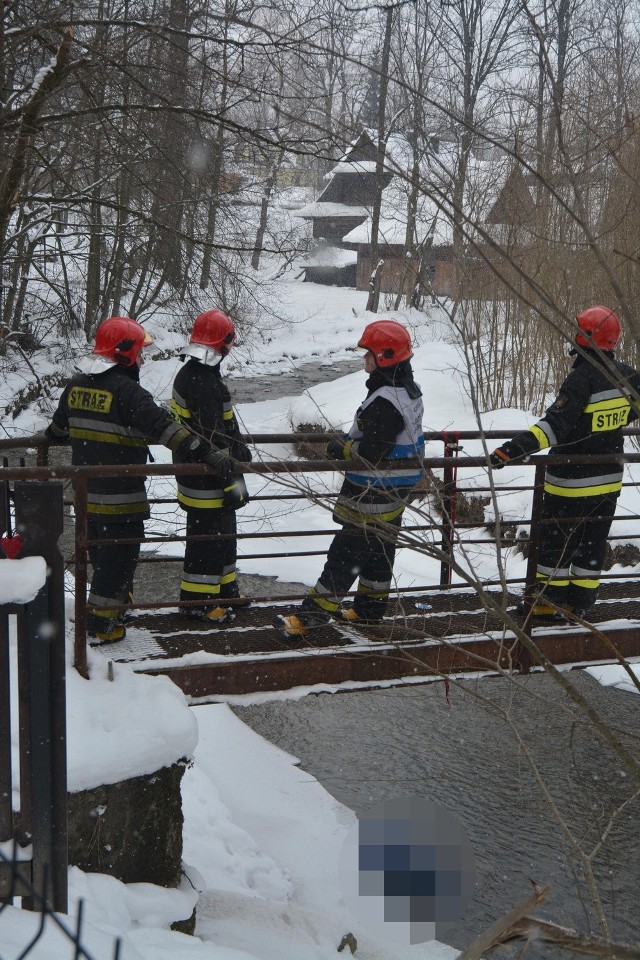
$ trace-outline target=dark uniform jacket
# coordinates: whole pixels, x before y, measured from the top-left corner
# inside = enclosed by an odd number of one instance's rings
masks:
[[[577,356],[570,373],[563,383],[556,399],[546,412],[544,418],[502,446],[511,458],[548,448],[550,453],[565,454],[620,454],[623,450],[622,428],[639,417],[635,398],[640,392],[640,373],[607,353],[601,357],[594,351],[585,351],[589,358]],[[620,463],[583,464],[552,465],[546,471],[545,492],[562,497],[599,496],[620,491],[624,466]]]
[[[228,452],[231,457],[241,462],[248,462],[252,459],[249,449],[242,440],[228,389],[222,378],[219,366],[212,367],[190,357],[178,373],[173,384],[171,411],[175,419],[186,426],[213,447]],[[242,480],[237,477],[231,487],[222,490],[218,477],[212,476],[184,476],[178,478],[178,499],[182,506],[209,509],[231,505],[237,507],[246,499],[246,489]],[[178,451],[173,458],[175,463],[186,462]]]
[[[173,419],[167,410],[157,405],[150,393],[139,385],[137,368],[126,368],[118,365],[96,375],[80,374],[74,377],[64,389],[51,423],[45,433],[54,443],[71,439],[73,465],[115,465],[146,464],[149,455],[148,442],[162,444],[174,450],[188,447],[193,438],[192,434]],[[144,477],[89,478],[88,483],[88,515],[107,523],[120,523],[129,519],[144,519],[150,516]]]
[[[394,468],[394,459],[423,457],[424,441],[422,429],[423,407],[421,391],[414,380],[409,360],[392,368],[374,371],[367,380],[367,396],[358,411],[342,452],[346,459],[360,457],[374,469],[361,468],[347,472],[334,511],[334,519],[339,522],[369,522],[377,520],[390,521],[402,514],[410,491],[422,473],[421,467],[408,469]]]

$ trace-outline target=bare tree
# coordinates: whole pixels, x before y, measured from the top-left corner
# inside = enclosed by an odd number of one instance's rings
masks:
[[[482,143],[486,117],[492,114],[497,94],[495,80],[506,67],[519,39],[514,30],[520,5],[512,0],[502,0],[496,5],[483,0],[453,0],[444,4],[444,14],[438,36],[444,60],[445,85],[449,92],[451,116],[456,119],[455,129],[458,139],[458,158],[453,182],[451,208],[454,228],[453,242],[455,262],[462,263],[465,245],[465,192],[470,161],[474,145]]]
[[[384,18],[384,37],[380,62],[380,83],[377,110],[377,146],[375,176],[375,191],[372,204],[370,248],[371,263],[373,270],[370,281],[369,294],[367,302],[367,310],[373,312],[377,311],[380,297],[380,284],[382,264],[379,259],[379,230],[383,188],[385,184],[384,177],[388,128],[386,115],[387,105],[387,93],[389,81],[389,69],[394,12],[394,7],[388,6]]]

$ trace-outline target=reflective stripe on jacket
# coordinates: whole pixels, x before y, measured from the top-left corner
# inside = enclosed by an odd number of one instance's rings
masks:
[[[357,411],[353,424],[348,434],[351,439],[358,440],[362,439],[363,433],[359,425],[359,417],[365,409],[379,398],[389,401],[398,411],[402,417],[403,427],[396,437],[394,445],[381,461],[369,470],[361,469],[346,472],[346,479],[357,486],[371,486],[385,489],[399,487],[414,487],[423,472],[417,467],[399,468],[393,466],[393,460],[422,457],[424,452],[423,420],[424,410],[422,397],[410,398],[405,388],[385,385],[369,395]]]
[[[115,366],[97,375],[81,374],[73,378],[64,390],[47,432],[54,439],[70,438],[73,465],[145,465],[148,458],[148,442],[159,443],[175,450],[189,435],[188,431],[173,419],[167,410],[156,404],[153,398],[137,381],[137,371]],[[143,519],[150,516],[144,477],[120,476],[88,479],[88,514],[108,523],[131,519]]]
[[[391,435],[381,448],[385,451],[370,470],[348,471],[336,502],[332,518],[340,523],[377,524],[393,521],[401,517],[412,489],[421,474],[420,470],[413,467],[408,470],[392,468],[394,459],[422,455],[424,448],[422,425],[423,408],[422,397],[411,398],[404,387],[396,387],[386,384],[376,388],[374,382],[374,387],[358,411],[349,435],[353,442],[353,455],[358,456],[360,447],[370,450],[377,447],[371,436],[372,426],[377,435],[375,440],[385,439],[385,434],[379,435],[380,419],[385,423],[384,431],[394,422],[395,437]],[[391,416],[386,416],[381,409],[377,417],[368,416],[376,403],[387,406]]]
[[[634,398],[640,391],[640,373],[611,356],[599,357],[589,350],[590,360],[577,356],[572,370],[561,386],[558,396],[543,418],[522,435],[524,447],[532,452],[536,449],[548,449],[551,454],[601,455],[622,453],[624,446],[622,428],[639,417]],[[591,497],[620,492],[624,468],[621,463],[575,464],[548,466],[545,477],[545,492],[560,497]]]
[[[248,449],[242,441],[229,391],[221,376],[219,367],[212,367],[202,363],[197,358],[190,358],[179,371],[174,381],[172,393],[171,412],[178,422],[183,423],[214,447],[223,450],[238,459],[247,461],[251,459]],[[219,478],[214,474],[199,476],[183,476],[178,478],[178,502],[186,509],[222,509],[225,505],[225,493],[228,503],[240,486],[246,491],[243,480],[234,482],[224,490],[220,484]],[[174,463],[186,462],[174,454]]]

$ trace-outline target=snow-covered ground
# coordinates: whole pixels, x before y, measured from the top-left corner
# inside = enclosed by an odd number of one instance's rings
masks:
[[[124,664],[117,665],[111,682],[102,655],[90,651],[91,680],[83,680],[69,668],[69,784],[74,790],[155,769],[186,754],[195,756],[183,783],[185,883],[180,891],[167,891],[144,884],[124,885],[109,877],[70,870],[71,917],[62,919],[71,927],[80,896],[85,902],[84,944],[96,960],[112,960],[114,936],[122,937],[121,960],[323,960],[334,957],[344,933],[354,933],[362,960],[450,960],[458,952],[435,942],[403,948],[370,940],[344,905],[336,878],[341,847],[355,815],[333,799],[312,777],[299,770],[294,759],[266,742],[240,722],[224,704],[188,708],[182,694],[166,679],[137,676]],[[278,315],[289,314],[290,320],[267,325],[235,349],[224,365],[232,392],[234,378],[286,374],[307,361],[331,368],[350,357],[366,322],[365,293],[287,281],[281,284]],[[466,367],[444,313],[437,306],[427,312],[380,312],[406,323],[416,339],[414,370],[425,394],[425,430],[475,429],[477,425],[466,386]],[[348,427],[364,391],[364,373],[353,373],[294,395],[239,406],[238,412],[247,433],[283,432],[298,424],[313,422],[337,428]],[[283,507],[278,513],[254,501],[240,515],[241,529],[262,529],[271,535],[260,546],[284,552],[298,547],[289,534],[296,528],[325,529],[332,526],[326,508],[306,502]],[[177,367],[181,336],[164,331],[161,316],[149,324],[166,359],[146,363],[141,381],[158,399],[166,402]],[[239,571],[313,584],[319,572],[320,558],[283,558],[270,562],[241,559]],[[8,906],[0,914],[0,955],[6,960],[18,955],[37,930],[38,917]],[[495,477],[501,514],[523,520],[531,506],[527,495],[509,488],[530,476],[530,471],[508,468]],[[437,561],[403,548],[395,566],[399,586],[436,581]],[[29,960],[64,960],[73,955],[68,940],[50,923]],[[45,426],[56,396],[36,409],[30,407],[4,428],[6,433],[27,435]],[[482,416],[483,428],[515,432],[536,419],[530,411],[486,411]],[[495,547],[488,541],[467,551],[469,569],[483,579],[496,574]],[[197,938],[190,938],[168,930],[170,922],[188,916],[198,900]],[[181,516],[169,505],[149,526],[167,533],[181,530]],[[8,374],[0,402],[5,402],[29,380],[29,372],[19,368]],[[623,493],[618,514],[640,514],[636,483]],[[460,469],[459,480],[470,488],[487,483],[487,471]],[[523,559],[514,552],[503,552],[507,576],[523,575]],[[254,452],[263,459],[291,457],[291,449],[265,445]],[[605,683],[629,683],[619,668],[593,670]],[[315,490],[338,484],[340,478],[325,474],[308,479]],[[249,477],[252,492],[275,489],[274,479]],[[466,443],[460,458],[481,454],[481,443]],[[39,368],[40,374],[54,371],[59,362],[53,354]],[[633,539],[640,536],[636,522],[618,525]],[[173,496],[173,481],[157,485],[155,493]],[[427,452],[440,457],[442,444],[432,443]],[[314,550],[328,546],[329,536],[314,541]]]
[[[69,929],[74,929],[79,899],[83,901],[82,945],[94,960],[112,960],[115,938],[121,939],[120,960],[332,960],[345,933],[353,933],[358,943],[357,956],[369,960],[455,960],[459,952],[437,941],[403,947],[372,938],[345,906],[338,877],[343,844],[356,819],[354,813],[333,799],[313,777],[299,769],[295,758],[273,746],[243,724],[225,704],[188,707],[183,694],[166,679],[136,675],[127,664],[115,664],[112,680],[102,654],[89,650],[90,681],[82,679],[69,667],[69,787],[74,790],[152,771],[190,753],[195,760],[183,779],[185,880],[178,891],[140,883],[124,884],[108,876],[70,869],[70,914],[59,919]],[[38,930],[39,916],[7,906],[0,913],[0,956],[5,960],[16,959]],[[69,960],[74,955],[68,937],[50,921],[28,960]],[[592,668],[595,679],[633,689],[621,667]],[[197,904],[196,937],[189,937],[169,930],[170,923],[188,917]],[[0,850],[9,855],[7,843]]]
[[[81,679],[70,666],[68,671],[69,789],[77,790],[151,772],[186,755],[195,757],[183,780],[185,878],[180,890],[168,890],[148,884],[124,884],[111,877],[70,869],[70,911],[61,921],[72,930],[80,898],[84,903],[83,946],[94,960],[112,960],[114,939],[121,938],[120,960],[330,960],[345,934],[353,933],[358,943],[358,956],[371,960],[453,960],[458,951],[436,942],[404,948],[372,940],[344,905],[338,881],[340,857],[344,840],[355,822],[355,814],[335,800],[288,755],[253,732],[223,704],[189,707],[182,693],[166,678],[140,676],[123,664],[116,664],[110,680],[105,657],[89,650],[90,680]],[[39,917],[14,906],[0,911],[0,956],[5,960],[16,958],[38,930]],[[68,960],[73,954],[68,938],[50,921],[29,960]],[[195,939],[169,930],[170,923],[189,917],[196,903],[198,921]],[[17,746],[14,742],[14,765],[17,769]],[[0,851],[10,855],[8,843]]]

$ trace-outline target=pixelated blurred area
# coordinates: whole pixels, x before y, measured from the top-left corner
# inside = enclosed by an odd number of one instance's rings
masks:
[[[448,929],[462,918],[475,886],[475,856],[462,824],[445,808],[425,798],[401,797],[384,801],[364,813],[346,838],[341,863],[340,879],[347,904],[356,917],[386,939],[400,945],[415,944],[441,938]]]

